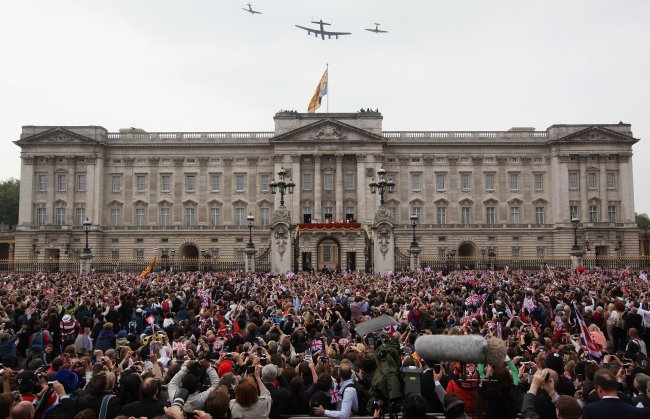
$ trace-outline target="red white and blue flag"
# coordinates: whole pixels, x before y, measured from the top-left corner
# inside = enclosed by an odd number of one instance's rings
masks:
[[[602,353],[599,346],[593,339],[590,334],[583,318],[578,307],[574,303],[574,310],[580,329],[582,340],[588,351],[590,356],[596,360],[600,362],[602,358]]]
[[[311,351],[315,353],[323,349],[323,345],[321,340],[314,339],[311,345]]]

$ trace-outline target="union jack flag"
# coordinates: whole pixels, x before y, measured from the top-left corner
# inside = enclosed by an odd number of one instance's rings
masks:
[[[145,319],[149,325],[152,325],[155,319],[156,318],[152,315],[149,316],[145,318],[147,319]]]
[[[332,382],[331,395],[330,393],[331,399],[331,404],[335,404],[341,401],[342,399],[340,392],[337,390],[338,386],[338,385],[337,381],[333,378],[332,377]]]
[[[599,362],[601,361],[602,355],[600,348],[593,339],[590,334],[582,316],[576,304],[574,302],[574,310],[578,323],[580,327],[581,335],[583,342],[586,346],[590,356],[591,356]]]
[[[560,332],[565,329],[565,326],[563,322],[562,321],[560,316],[555,316],[554,334]]]
[[[173,346],[173,350],[176,351],[185,351],[186,349],[186,347],[182,340],[177,342],[174,342]]]
[[[316,340],[318,339],[314,340],[313,341],[311,345],[311,351],[313,352],[317,352],[323,349],[323,345],[321,340]]]

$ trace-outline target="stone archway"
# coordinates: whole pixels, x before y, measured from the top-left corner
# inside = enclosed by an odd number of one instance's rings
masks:
[[[340,245],[338,241],[331,237],[326,237],[319,242],[317,248],[317,269],[320,270],[326,268],[332,270],[334,270],[340,267]]]
[[[458,250],[458,256],[462,258],[476,258],[477,256],[477,249],[475,244],[471,242],[464,242],[459,245]]]
[[[191,243],[186,243],[181,247],[180,252],[180,261],[182,265],[182,270],[191,271],[195,271],[199,270],[199,252],[198,248],[195,244]]]

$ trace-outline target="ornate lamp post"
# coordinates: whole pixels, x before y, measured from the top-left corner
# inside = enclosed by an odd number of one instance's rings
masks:
[[[385,169],[382,168],[377,171],[379,178],[378,182],[373,180],[369,185],[372,194],[379,192],[380,198],[380,205],[383,206],[384,204],[384,192],[393,193],[395,184],[391,179],[386,180],[384,176],[386,173]]]
[[[254,225],[255,217],[250,212],[246,219],[248,224],[249,232],[249,240],[246,247],[244,251],[246,255],[246,272],[255,272],[255,263],[254,259],[255,252],[255,248],[254,244],[252,240],[252,230]],[[281,205],[283,205],[283,193],[281,190]],[[292,188],[291,192],[293,192],[293,186],[296,186],[292,184]],[[280,181],[283,182],[283,180]]]
[[[580,250],[580,246],[578,245],[577,236],[577,231],[580,220],[579,219],[574,217],[571,220],[574,232],[574,242],[572,250],[575,252],[579,252]]]
[[[412,242],[409,250],[411,258],[410,259],[410,266],[412,270],[416,269],[418,266],[418,256],[421,250],[417,242],[416,237],[415,229],[419,218],[417,214],[413,214],[409,217],[411,224],[413,233]]]
[[[92,253],[89,247],[89,233],[91,225],[92,225],[88,218],[86,218],[86,220],[82,223],[84,227],[85,235],[85,245],[84,252],[88,254]]]
[[[280,207],[284,207],[284,197],[285,193],[293,194],[295,186],[291,179],[286,183],[285,179],[287,172],[285,168],[281,167],[281,168],[278,172],[279,181],[272,180],[269,184],[272,194],[279,192],[281,197],[280,202]]]
[[[84,228],[85,236],[85,247],[82,252],[80,256],[81,260],[80,269],[80,274],[86,274],[90,272],[92,255],[91,249],[89,247],[89,235],[90,229],[92,224],[88,218],[82,223]]]

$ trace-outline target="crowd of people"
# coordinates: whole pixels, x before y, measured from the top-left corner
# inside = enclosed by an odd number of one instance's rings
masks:
[[[353,414],[380,417],[424,418],[433,413],[449,418],[633,418],[650,416],[650,366],[647,361],[650,336],[650,284],[644,271],[592,269],[577,271],[544,266],[535,272],[512,270],[459,270],[441,273],[430,269],[380,274],[358,272],[326,273],[251,274],[240,272],[154,272],[142,278],[138,273],[88,274],[56,273],[10,274],[0,279],[0,357],[3,392],[0,396],[0,418],[243,418],[274,418],[311,415],[345,419]],[[414,348],[419,335],[476,335],[501,339],[507,346],[507,357],[494,365],[461,363],[453,359],[424,359]],[[416,386],[403,384],[405,373],[417,375]],[[368,333],[356,332],[374,321],[380,325]]]

